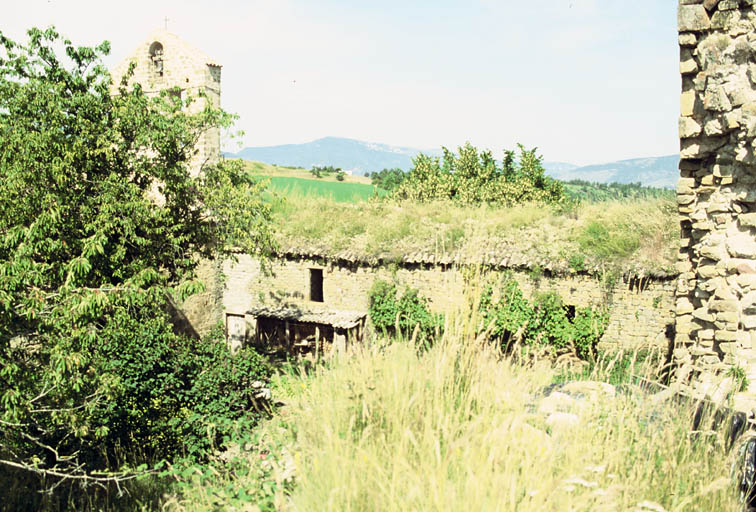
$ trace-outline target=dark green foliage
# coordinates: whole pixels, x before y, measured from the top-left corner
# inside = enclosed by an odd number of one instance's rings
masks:
[[[261,419],[270,413],[270,405],[261,393],[263,386],[267,387],[271,374],[271,368],[265,359],[251,348],[243,348],[232,355],[226,345],[222,327],[219,326],[207,341],[196,347],[190,358],[197,371],[189,391],[188,403],[191,411],[186,422],[180,421],[175,422],[178,427],[183,430],[187,453],[195,458],[202,458],[213,448],[220,446],[222,440],[227,439],[239,428],[250,430]]]
[[[311,174],[317,178],[326,177],[332,174],[336,174],[338,179],[338,173],[344,173],[340,168],[336,168],[332,166],[313,166],[311,170]]]
[[[169,91],[148,97],[139,85],[120,84],[115,91],[100,58],[109,52],[107,42],[96,48],[76,47],[52,30],[30,30],[28,45],[17,44],[0,34],[0,464],[45,475],[41,485],[54,485],[58,475],[77,475],[77,484],[91,482],[93,470],[114,469],[120,462],[119,447],[139,444],[145,454],[173,446],[185,435],[174,432],[167,420],[193,408],[188,384],[217,360],[198,361],[189,342],[172,334],[163,306],[168,296],[181,299],[203,288],[193,275],[200,256],[211,257],[241,249],[253,252],[270,248],[269,207],[262,201],[260,184],[250,179],[241,162],[226,161],[202,167],[198,176],[191,176],[188,167],[196,140],[208,129],[229,126],[234,116],[208,106],[196,114],[184,108],[187,104]],[[208,387],[200,401],[207,403],[213,395]],[[55,49],[62,48],[66,56],[59,60]]]
[[[427,299],[420,297],[417,290],[409,288],[405,289],[403,294],[399,298],[396,284],[378,280],[373,285],[369,293],[369,312],[371,320],[376,329],[395,334],[397,327],[402,335],[411,336],[417,327],[421,334],[427,336],[440,330],[443,324],[443,315],[432,313],[428,308]]]
[[[521,144],[518,162],[513,151],[507,151],[504,159],[499,166],[489,150],[480,152],[470,144],[458,148],[457,156],[445,147],[443,160],[420,154],[413,160],[413,166],[406,178],[394,191],[394,198],[420,201],[449,200],[465,204],[491,203],[509,205],[531,202],[556,205],[566,200],[561,183],[545,175],[541,157],[536,154],[536,149],[526,150]]]
[[[117,445],[127,452],[137,452],[152,459],[185,456],[201,459],[217,446],[235,422],[244,421],[246,426],[251,426],[268,411],[267,401],[254,397],[270,378],[270,368],[262,356],[247,348],[233,355],[228,350],[221,327],[217,327],[208,337],[198,340],[175,334],[163,315],[142,311],[138,318],[119,312],[103,330],[102,337],[108,341],[99,355],[99,371],[117,376],[121,382],[117,393],[94,410],[93,425],[107,432],[96,448],[103,454]]]
[[[537,295],[533,301],[527,300],[514,279],[508,278],[504,282],[497,294],[490,285],[482,294],[480,308],[486,327],[492,338],[499,340],[504,350],[508,350],[514,342],[519,342],[525,345],[543,345],[557,349],[573,347],[576,355],[584,359],[589,358],[595,353],[595,347],[607,326],[608,316],[605,312],[587,308],[571,308],[564,305],[557,293],[551,292]]]
[[[345,179],[345,174],[343,171],[339,171],[336,173],[336,177],[337,181],[344,181]]]
[[[394,168],[390,169],[384,169],[378,172],[369,173],[373,185],[377,186],[382,189],[388,191],[392,191],[396,188],[403,182],[407,175],[404,171],[398,168]]]

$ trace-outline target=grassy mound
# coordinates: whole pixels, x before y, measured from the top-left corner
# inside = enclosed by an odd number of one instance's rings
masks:
[[[278,241],[283,248],[315,248],[328,255],[347,250],[358,258],[394,260],[418,253],[436,256],[455,255],[462,261],[473,262],[482,255],[492,254],[520,262],[524,265],[580,270],[591,268],[617,267],[623,270],[636,269],[642,271],[673,270],[679,237],[679,222],[674,201],[657,199],[587,203],[568,211],[527,204],[514,207],[466,206],[444,201],[423,203],[412,202],[372,201],[356,204],[347,204],[324,198],[288,195],[273,206],[274,223],[278,228]]]

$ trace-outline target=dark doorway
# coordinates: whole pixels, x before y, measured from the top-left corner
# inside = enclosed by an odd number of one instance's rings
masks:
[[[323,269],[310,269],[310,300],[314,302],[323,302]]]

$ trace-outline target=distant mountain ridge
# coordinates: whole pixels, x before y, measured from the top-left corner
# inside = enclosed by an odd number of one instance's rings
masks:
[[[543,163],[548,175],[559,180],[567,181],[578,179],[601,183],[609,183],[614,182],[626,184],[639,182],[645,186],[650,186],[662,188],[675,188],[679,175],[679,154],[665,156],[629,159],[601,164],[570,168],[557,168]]]
[[[387,168],[399,168],[406,171],[412,167],[412,159],[420,152],[439,157],[442,152],[437,149],[425,150],[367,142],[351,139],[335,137],[325,137],[308,143],[260,147],[248,147],[235,154],[229,156],[283,166],[291,166],[309,169],[315,166],[333,166],[352,172],[357,175],[364,175]]]
[[[285,166],[301,167],[307,169],[317,166],[336,166],[360,176],[387,168],[398,168],[408,171],[412,166],[412,158],[421,152],[433,156],[443,156],[440,149],[423,150],[414,148],[367,142],[352,139],[335,137],[325,137],[308,143],[258,147],[247,147],[235,154],[226,153],[227,156]],[[631,183],[640,182],[646,186],[662,187],[666,188],[675,187],[679,173],[678,168],[679,154],[659,157],[638,158],[581,167],[567,162],[543,162],[547,174],[554,178],[565,181],[577,179],[601,183]]]

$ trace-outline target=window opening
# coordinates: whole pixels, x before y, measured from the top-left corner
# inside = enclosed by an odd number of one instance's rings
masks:
[[[310,300],[314,302],[323,302],[323,269],[310,269]]]
[[[152,69],[158,76],[162,77],[164,72],[163,61],[164,61],[163,56],[163,45],[159,42],[153,42],[149,49],[149,53],[150,59],[152,63]]]

